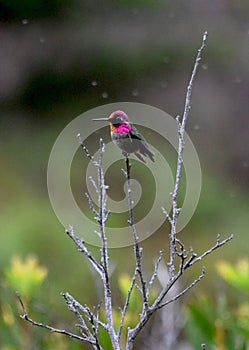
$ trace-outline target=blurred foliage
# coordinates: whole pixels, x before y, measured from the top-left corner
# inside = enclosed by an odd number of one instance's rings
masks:
[[[24,303],[26,309],[30,317],[36,321],[41,319],[43,323],[51,325],[59,329],[64,322],[56,320],[61,318],[53,309],[48,310],[49,305],[37,305],[35,300],[39,296],[39,292],[41,285],[47,274],[47,269],[39,265],[37,257],[33,256],[28,256],[26,260],[22,261],[19,257],[15,256],[12,260],[11,266],[6,268],[5,277],[1,282],[1,294],[0,303],[1,314],[0,319],[1,335],[5,338],[4,347],[0,349],[24,349],[31,350],[35,347],[46,350],[55,349],[65,350],[70,348],[74,350],[86,348],[85,346],[66,337],[57,333],[50,333],[46,330],[31,325],[19,317],[23,312],[18,300],[14,301],[14,292],[17,291]],[[138,321],[142,306],[142,299],[140,293],[135,286],[130,295],[130,301],[124,321],[122,335],[124,346],[128,327],[134,327]],[[121,296],[121,304],[125,304],[127,293],[131,285],[131,277],[125,273],[118,276],[118,285]],[[99,329],[99,340],[104,350],[111,350],[112,347],[109,335],[101,326]],[[118,331],[121,318],[121,311],[114,309],[113,313],[114,325]],[[100,310],[101,319],[105,321],[105,313],[103,305]],[[152,288],[149,298],[149,302],[153,301],[155,294]],[[48,287],[46,298],[48,299],[52,290]]]
[[[239,260],[235,266],[227,262],[223,261],[219,261],[217,265],[217,270],[221,277],[226,281],[241,291],[243,291],[249,294],[249,260],[245,258],[240,260]]]
[[[4,343],[0,343],[1,350],[18,350],[23,349],[32,350],[36,348],[49,350],[56,349],[65,350],[69,349],[78,350],[84,348],[76,343],[69,340],[64,335],[53,334],[39,328],[33,329],[34,327],[19,317],[23,312],[17,298],[14,294],[16,290],[20,295],[28,312],[32,313],[32,317],[41,320],[45,323],[47,322],[56,323],[56,315],[53,310],[49,310],[41,304],[38,305],[35,300],[39,293],[42,283],[46,277],[47,271],[45,267],[39,265],[37,257],[33,256],[28,256],[23,262],[19,257],[15,256],[12,260],[11,266],[5,269],[5,277],[1,282],[0,309],[1,313],[0,320],[1,338]],[[48,292],[47,298],[49,298],[49,289]]]
[[[207,296],[198,297],[198,301],[194,301],[189,304],[186,309],[186,332],[190,341],[195,349],[200,349],[200,344],[205,343],[208,349],[227,350],[247,350],[249,347],[249,303],[241,301],[240,298],[236,298],[236,305],[231,305],[226,295],[222,295],[215,303]],[[249,276],[248,269],[249,263],[248,259],[239,260],[235,267],[224,261],[219,261],[216,266],[218,273],[229,283],[235,287],[241,292],[249,292],[248,284],[249,280]]]
[[[20,258],[15,255],[12,259],[12,263],[10,268],[6,269],[5,274],[8,285],[14,290],[18,291],[24,298],[29,300],[36,292],[36,291],[40,286],[43,281],[46,277],[47,273],[47,269],[38,265],[37,257],[33,256],[29,256],[23,263]]]

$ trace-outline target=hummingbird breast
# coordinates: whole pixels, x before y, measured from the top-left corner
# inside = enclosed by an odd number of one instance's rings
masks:
[[[137,151],[138,147],[137,142],[133,139],[131,137],[129,133],[127,132],[121,132],[117,133],[115,132],[111,132],[111,136],[112,140],[116,146],[117,146],[122,150],[127,153],[132,153],[136,151]]]
[[[138,159],[145,163],[146,162],[143,156],[148,157],[154,162],[154,152],[150,150],[149,146],[144,138],[139,132],[134,125],[129,122],[128,117],[123,113],[125,112],[118,111],[118,116],[112,115],[108,118],[110,125],[111,137],[114,144],[119,147],[122,151],[123,155],[127,157],[129,154],[134,153]]]

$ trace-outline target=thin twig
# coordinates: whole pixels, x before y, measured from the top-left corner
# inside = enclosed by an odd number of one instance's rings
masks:
[[[98,195],[98,212],[95,208],[91,199],[88,194],[87,196],[90,208],[95,215],[95,219],[99,222],[99,230],[98,234],[101,241],[101,263],[100,265],[87,249],[83,241],[76,238],[72,233],[68,232],[79,248],[88,258],[101,277],[103,285],[106,317],[107,321],[106,328],[108,332],[114,349],[119,350],[120,349],[116,333],[114,328],[112,310],[112,298],[110,285],[109,262],[107,239],[105,229],[105,223],[109,215],[109,211],[106,210],[106,204],[107,200],[106,191],[108,187],[105,183],[103,167],[103,157],[105,146],[102,139],[100,139],[99,147],[100,149],[98,163],[94,158],[83,143],[79,133],[77,136],[82,147],[88,157],[96,168],[97,172],[97,185],[92,178],[90,179]],[[94,319],[94,316],[90,309],[83,308],[83,312],[87,311],[90,317],[90,321],[96,336],[96,332],[95,324],[92,324],[91,319]],[[103,325],[98,320],[97,324]]]
[[[172,298],[166,301],[159,305],[158,305],[157,309],[160,309],[165,306],[175,301],[185,294],[199,282],[205,275],[205,269],[203,268],[202,272],[197,279],[196,279],[188,286],[181,292]]]
[[[176,241],[177,223],[180,212],[180,208],[178,208],[178,198],[180,182],[182,170],[183,159],[184,141],[184,137],[186,124],[191,106],[191,98],[193,85],[198,66],[202,56],[203,51],[205,47],[207,38],[207,32],[204,32],[202,39],[202,43],[200,48],[197,54],[194,66],[189,83],[187,88],[187,92],[185,100],[185,104],[183,116],[181,122],[179,116],[176,119],[178,126],[178,151],[177,164],[174,189],[172,195],[172,217],[169,221],[171,225],[170,236],[170,252],[169,273],[170,279],[173,279],[175,274],[175,265],[176,245]]]
[[[136,262],[136,267],[138,275],[140,280],[143,299],[143,307],[145,312],[147,312],[148,308],[148,301],[146,289],[146,281],[145,281],[142,269],[142,249],[139,249],[138,239],[139,239],[134,223],[134,217],[133,206],[131,190],[130,175],[131,164],[130,163],[128,155],[126,158],[126,172],[125,172],[127,179],[127,191],[129,214],[129,225],[130,225],[133,237],[133,244]]]
[[[101,321],[100,323],[99,316],[99,315],[101,304],[98,304],[96,308],[96,326],[94,332],[95,337],[96,335],[96,339],[98,339],[99,331],[99,325],[103,324],[102,323]]]
[[[105,146],[102,139],[100,139],[100,149],[99,160],[96,166],[98,174],[98,184],[99,192],[98,201],[99,211],[98,215],[99,221],[99,228],[102,246],[101,247],[101,262],[103,269],[104,273],[102,277],[104,292],[105,308],[107,321],[108,331],[111,339],[112,345],[115,350],[119,350],[120,349],[117,335],[114,328],[113,318],[112,311],[112,298],[110,285],[109,268],[109,258],[107,246],[107,239],[105,229],[105,224],[107,216],[106,211],[106,191],[107,187],[105,184],[103,166],[103,158],[104,150]]]
[[[103,274],[103,268],[101,264],[97,261],[89,251],[86,246],[84,241],[79,239],[74,233],[73,231],[73,227],[71,225],[68,230],[66,230],[67,235],[71,238],[78,248],[89,260],[94,268],[102,278]]]
[[[86,323],[83,316],[79,311],[79,307],[78,305],[79,303],[73,298],[68,297],[67,293],[61,293],[61,294],[64,298],[69,309],[69,310],[73,312],[79,321],[80,322],[79,326],[78,323],[76,326],[80,327],[80,331],[82,335],[88,337],[94,341],[94,337]],[[95,338],[95,341],[97,344],[96,340]]]
[[[92,200],[88,193],[86,191],[85,195],[88,201],[89,206],[90,210],[94,213],[95,217],[95,220],[98,221],[99,221],[98,211],[94,208],[94,205]]]
[[[99,190],[95,181],[92,176],[89,176],[89,179],[97,194],[99,193]]]
[[[94,158],[91,154],[88,149],[84,144],[82,140],[80,132],[79,134],[78,132],[77,137],[81,146],[89,159],[94,163],[95,163],[95,159]]]
[[[161,209],[163,213],[166,217],[169,223],[172,224],[172,219],[166,209],[162,206]]]
[[[96,345],[95,341],[94,341],[90,338],[86,336],[80,336],[65,330],[52,327],[42,323],[34,321],[33,319],[29,317],[23,302],[18,292],[16,295],[21,305],[23,312],[23,313],[20,317],[25,320],[32,324],[32,325],[47,329],[48,330],[55,333],[63,334],[71,338],[78,339],[76,340],[86,341],[94,345]]]
[[[154,282],[156,277],[157,277],[159,265],[162,259],[163,255],[163,251],[160,251],[159,254],[158,258],[155,264],[154,271],[148,284],[147,291],[146,290],[147,296],[148,299],[149,297],[149,295]]]
[[[98,330],[98,324],[95,324],[95,317],[94,313],[92,313],[89,309],[89,321],[91,324],[93,332],[93,335],[96,342],[96,347],[99,349],[97,350],[101,350],[102,348],[99,343],[98,334],[97,328]]]
[[[198,257],[194,257],[194,259],[192,261],[188,262],[187,261],[184,267],[184,270],[189,267],[193,265],[197,262],[201,260],[206,256],[214,251],[224,245],[228,242],[233,239],[233,234],[232,234],[228,237],[222,241],[220,241],[220,236],[218,233],[217,238],[217,240],[215,245],[206,251],[201,255]]]
[[[119,328],[118,333],[118,340],[120,341],[121,336],[124,322],[125,316],[129,305],[130,299],[131,294],[134,287],[137,274],[137,270],[135,269],[129,289],[127,293],[126,300],[123,308],[121,312],[121,319]]]
[[[162,290],[156,299],[151,307],[152,310],[157,310],[157,309],[169,291],[173,286],[179,279],[187,268],[191,266],[196,262],[202,260],[204,257],[212,252],[225,244],[233,238],[233,235],[231,235],[227,238],[224,240],[220,242],[219,238],[219,234],[218,236],[217,243],[197,258],[195,253],[191,250],[190,251],[191,255],[188,261],[181,267],[183,263],[181,263],[181,265],[177,273],[178,274],[175,274],[173,279],[169,279],[168,283],[167,284]]]
[[[108,330],[108,329],[107,325],[103,322],[99,320],[99,318],[94,315],[94,314],[87,305],[84,305],[84,306],[75,299],[70,293],[66,292],[67,293],[61,293],[61,294],[65,300],[71,311],[73,311],[74,313],[75,308],[78,309],[79,309],[86,315],[91,315],[92,318],[95,323],[99,325],[106,330]],[[73,309],[71,310],[71,306],[73,305]]]

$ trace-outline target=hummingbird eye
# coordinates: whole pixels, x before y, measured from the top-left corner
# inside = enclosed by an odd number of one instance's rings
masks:
[[[113,122],[111,123],[116,124],[120,124],[122,121],[122,117],[118,115],[117,115],[113,118]]]

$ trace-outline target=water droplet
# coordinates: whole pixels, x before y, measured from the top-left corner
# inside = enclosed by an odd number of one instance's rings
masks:
[[[203,64],[201,65],[203,66],[201,66],[203,70],[207,70],[208,69],[208,65],[205,63]]]
[[[163,63],[167,64],[167,63],[171,62],[170,61],[169,57],[165,56],[163,59]]]
[[[23,19],[22,22],[23,26],[24,25],[28,24],[28,20],[27,19]]]
[[[46,40],[42,37],[40,37],[39,41],[41,42],[39,43],[44,43],[45,41]]]
[[[92,86],[97,86],[98,84],[96,80],[93,80],[91,83]]]
[[[201,127],[197,124],[194,125],[194,130],[199,130],[200,128]]]
[[[174,12],[170,12],[168,15],[169,18],[175,18],[175,13]]]
[[[137,8],[133,8],[132,11],[133,16],[134,15],[138,15],[139,14],[139,10]]]
[[[103,98],[108,98],[108,93],[107,92],[103,92],[102,95]]]
[[[236,197],[236,193],[234,191],[230,191],[229,194],[230,199],[231,198],[235,198]]]
[[[160,87],[164,89],[165,89],[169,86],[168,85],[167,81],[161,81],[160,83]]]
[[[138,96],[139,95],[139,91],[137,89],[133,89],[132,92],[133,97],[134,96]]]
[[[241,77],[237,76],[236,75],[235,82],[236,83],[238,84],[241,83],[242,81]]]

